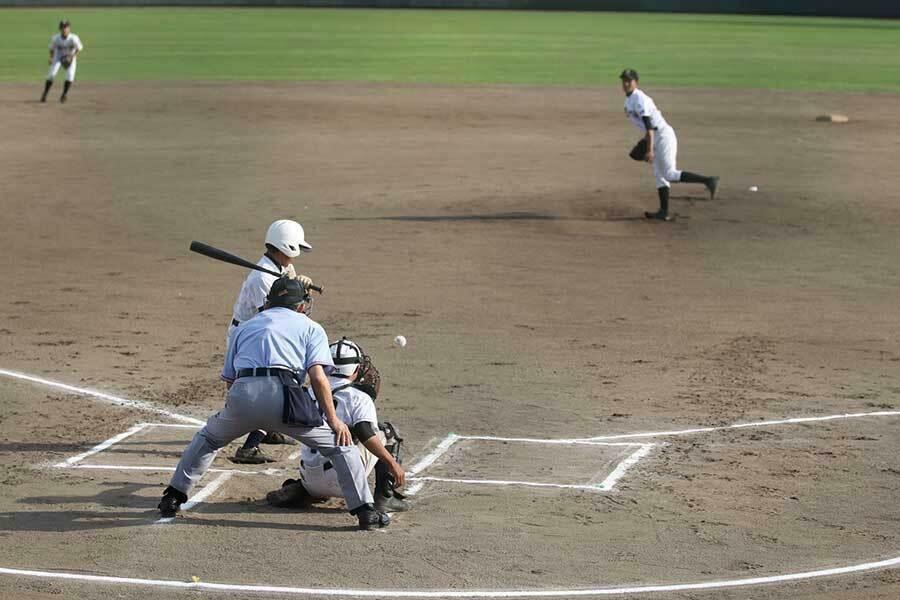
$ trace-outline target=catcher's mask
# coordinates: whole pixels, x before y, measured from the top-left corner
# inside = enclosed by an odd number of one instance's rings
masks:
[[[343,336],[341,339],[331,344],[330,347],[331,354],[335,367],[332,373],[334,377],[349,379],[360,366],[364,359],[364,354],[361,348],[354,342]]]

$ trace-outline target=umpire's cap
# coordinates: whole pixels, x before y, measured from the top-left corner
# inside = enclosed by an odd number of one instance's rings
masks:
[[[283,276],[274,282],[267,296],[267,301],[271,307],[280,307],[295,308],[298,304],[309,301],[310,297],[308,291],[302,282],[287,276]]]
[[[622,71],[620,75],[620,80],[631,81],[635,81],[639,80],[639,76],[636,70],[628,68]]]

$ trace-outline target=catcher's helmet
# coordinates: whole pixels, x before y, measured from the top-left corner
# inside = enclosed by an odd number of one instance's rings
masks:
[[[305,235],[303,227],[297,222],[290,220],[283,219],[273,222],[270,226],[266,234],[265,243],[272,246],[280,251],[287,256],[293,258],[299,255],[301,251],[308,252],[312,250],[312,246],[305,241]]]
[[[330,347],[332,357],[335,367],[332,375],[336,377],[347,378],[351,377],[361,364],[364,358],[364,354],[361,348],[354,342],[343,336],[341,339],[331,344]]]

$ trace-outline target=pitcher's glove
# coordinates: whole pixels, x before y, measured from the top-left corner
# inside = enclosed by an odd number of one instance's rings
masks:
[[[630,158],[636,161],[645,161],[647,154],[648,150],[648,146],[646,138],[642,138],[632,149],[629,154]]]
[[[372,397],[373,400],[376,399],[380,391],[381,379],[380,373],[374,365],[369,355],[363,354],[360,364],[357,378],[353,385],[367,394]]]

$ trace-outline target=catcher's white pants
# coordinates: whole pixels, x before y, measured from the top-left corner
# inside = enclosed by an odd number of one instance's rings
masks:
[[[673,127],[666,127],[665,129],[658,131],[654,139],[654,152],[653,169],[657,188],[666,187],[671,187],[669,182],[676,182],[680,181],[681,175],[681,171],[676,169],[677,147],[677,139]]]
[[[343,496],[335,468],[325,469],[322,465],[311,467],[301,462],[300,475],[303,486],[309,494],[315,498],[330,498]],[[366,477],[370,475],[378,461],[377,457],[367,450],[361,442],[358,447]],[[383,432],[377,432],[383,443],[385,439]]]
[[[53,80],[63,64],[59,60],[55,60],[51,65],[46,79],[49,81]],[[66,71],[65,81],[74,82],[76,71],[76,59],[73,59]]]

